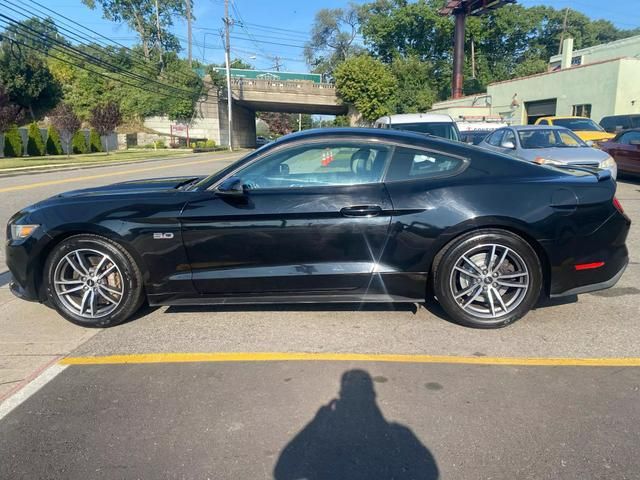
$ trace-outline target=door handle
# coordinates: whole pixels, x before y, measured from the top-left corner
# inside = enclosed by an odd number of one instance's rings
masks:
[[[365,206],[359,206],[345,207],[340,210],[341,214],[346,217],[373,217],[378,215],[382,212],[382,208],[377,205],[367,205]]]

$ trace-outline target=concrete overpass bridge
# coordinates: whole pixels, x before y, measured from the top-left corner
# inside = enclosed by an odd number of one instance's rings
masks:
[[[308,81],[291,81],[275,79],[262,79],[232,78],[232,113],[233,127],[232,138],[234,147],[254,147],[256,135],[255,115],[258,111],[292,113],[342,115],[349,113],[347,106],[342,104],[336,94],[335,85]],[[218,88],[211,86],[205,99],[197,105],[197,114],[189,129],[190,138],[199,139],[214,139],[218,145],[228,145],[227,100],[226,93],[219,94]],[[171,129],[169,120],[162,117],[153,117],[145,120],[145,126],[160,133],[169,135]],[[211,83],[207,76],[205,82]]]

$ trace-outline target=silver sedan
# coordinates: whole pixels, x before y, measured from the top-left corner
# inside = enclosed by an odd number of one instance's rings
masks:
[[[614,180],[617,175],[617,167],[615,162],[609,154],[586,143],[570,130],[562,127],[529,125],[527,126],[512,126],[499,129],[484,139],[478,146],[513,156],[523,160],[542,164],[583,166],[600,168],[609,170]]]

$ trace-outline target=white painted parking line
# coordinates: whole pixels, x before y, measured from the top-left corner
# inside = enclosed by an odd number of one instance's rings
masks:
[[[47,368],[39,375],[1,403],[0,404],[0,420],[1,420],[17,407],[24,402],[57,376],[59,374],[67,368],[67,366],[56,363]]]

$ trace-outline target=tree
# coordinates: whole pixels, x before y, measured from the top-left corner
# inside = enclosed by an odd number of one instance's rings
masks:
[[[267,112],[259,112],[257,116],[268,124],[270,132],[275,135],[280,136],[288,134],[292,132],[293,128],[290,114],[285,113]]]
[[[346,102],[354,105],[364,120],[371,122],[391,112],[391,101],[397,86],[397,80],[386,65],[368,55],[360,55],[346,60],[337,67],[335,73],[337,94]]]
[[[109,154],[108,142],[106,136],[113,132],[122,122],[122,116],[119,105],[113,101],[105,104],[99,105],[93,108],[89,122],[93,128],[97,131],[101,138],[105,138],[105,143],[107,147],[107,154]]]
[[[431,65],[412,55],[407,57],[396,56],[393,60],[391,66],[391,70],[396,79],[398,85],[392,98],[392,109],[394,113],[414,113],[425,112],[430,109],[436,98],[437,92],[434,90],[430,80],[433,76]]]
[[[89,152],[92,153],[102,152],[103,150],[102,148],[101,137],[95,129],[91,129],[89,137]]]
[[[49,126],[46,144],[46,150],[47,154],[52,155],[60,155],[64,153],[62,148],[59,134],[56,128],[52,126]]]
[[[12,41],[30,51],[34,51],[46,55],[56,43],[69,44],[59,32],[54,20],[50,17],[43,19],[33,17],[8,25],[3,34],[5,44]]]
[[[9,97],[11,102],[26,110],[34,120],[40,115],[56,105],[62,97],[62,88],[52,75],[47,66],[41,59],[34,55],[17,53],[5,44],[0,51],[0,81]]]
[[[363,53],[362,49],[354,44],[359,28],[358,17],[358,7],[352,4],[346,9],[341,8],[333,9],[323,8],[316,13],[314,22],[311,32],[311,40],[305,44],[304,54],[307,62],[312,68],[315,73],[319,73],[332,78],[334,70],[339,63],[358,53]]]
[[[21,136],[17,127],[17,125],[12,125],[6,132],[4,136],[4,155],[7,157],[19,157],[23,156],[23,146]]]
[[[22,116],[20,107],[11,102],[8,94],[2,85],[0,85],[0,155],[4,155],[4,138],[3,134],[9,130],[12,126],[16,124],[21,120]]]
[[[72,154],[85,154],[89,152],[88,146],[87,144],[85,135],[83,131],[78,130],[74,135],[71,142]]]
[[[28,132],[27,147],[27,154],[30,156],[44,156],[46,152],[45,146],[40,129],[36,122],[32,122],[29,126]]]
[[[169,31],[176,18],[184,18],[186,14],[186,5],[184,0],[81,0],[86,5],[92,9],[101,8],[103,18],[118,23],[125,23],[138,34],[144,57],[149,61],[153,49],[176,52],[181,50],[179,39]],[[156,13],[156,4],[159,9]]]
[[[50,116],[52,124],[58,132],[67,154],[68,157],[72,150],[71,142],[74,136],[81,126],[80,120],[71,107],[71,106],[65,103],[61,103],[51,112]]]

